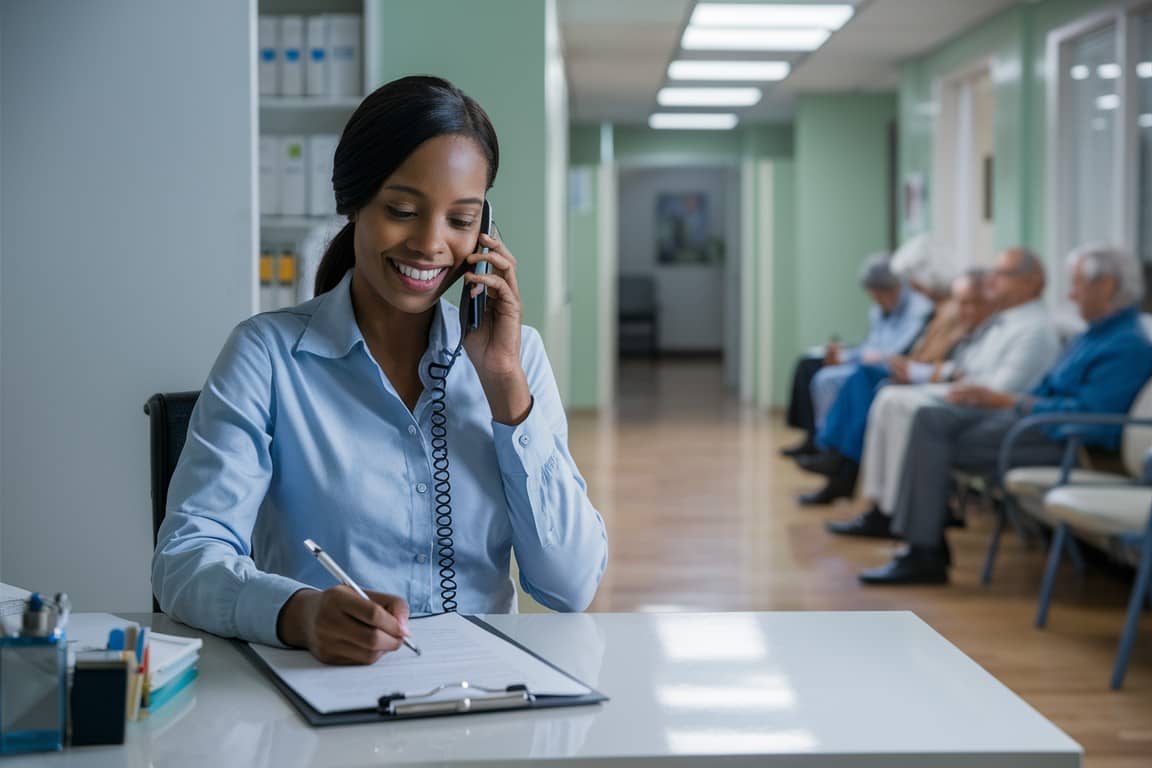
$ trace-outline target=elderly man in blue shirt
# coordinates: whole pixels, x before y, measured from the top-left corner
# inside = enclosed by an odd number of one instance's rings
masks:
[[[788,425],[808,431],[803,444],[782,451],[785,455],[794,457],[818,452],[814,437],[841,388],[860,363],[878,363],[908,351],[932,315],[934,306],[931,300],[911,288],[891,270],[889,254],[877,253],[868,258],[860,273],[860,284],[874,302],[869,311],[869,334],[857,347],[842,349],[835,343],[827,345],[823,359],[812,357],[801,360],[794,374],[793,391],[788,416]]]
[[[859,574],[864,584],[947,584],[950,558],[944,533],[949,514],[947,503],[952,468],[986,475],[995,468],[1002,439],[1020,418],[1033,413],[1125,413],[1152,373],[1152,345],[1140,322],[1138,306],[1145,290],[1140,265],[1131,254],[1111,246],[1085,246],[1069,257],[1072,280],[1070,296],[1088,327],[1030,394],[1019,396],[975,385],[959,385],[950,390],[949,403],[918,410],[904,459],[892,529],[906,540],[908,547],[885,566]],[[1055,424],[1024,431],[1013,453],[1014,462],[1031,465],[1060,463],[1066,434],[1064,426]],[[1115,450],[1120,440],[1120,427],[1100,427],[1078,432],[1085,445]]]

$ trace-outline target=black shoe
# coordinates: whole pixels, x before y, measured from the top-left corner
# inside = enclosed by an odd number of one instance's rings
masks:
[[[858,465],[848,460],[842,460],[841,466],[821,490],[812,493],[804,494],[798,497],[798,503],[803,506],[818,506],[831,504],[835,500],[843,498],[850,499],[854,494],[858,471]]]
[[[874,506],[869,510],[848,521],[830,521],[825,524],[826,530],[833,534],[869,538],[899,540],[900,536],[891,530],[891,518]]]
[[[807,472],[832,477],[840,470],[846,460],[842,455],[833,450],[827,450],[819,453],[794,457],[799,468]]]
[[[866,585],[940,585],[948,583],[948,563],[950,559],[945,546],[930,548],[911,546],[904,552],[895,556],[889,563],[882,567],[861,572],[858,576],[859,581]]]
[[[804,455],[810,455],[819,453],[819,449],[811,435],[809,435],[801,443],[787,448],[781,449],[780,454],[785,457],[794,458]]]

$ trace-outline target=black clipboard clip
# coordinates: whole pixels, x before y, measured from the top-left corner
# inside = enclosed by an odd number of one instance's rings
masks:
[[[378,709],[380,713],[397,717],[463,713],[523,708],[530,706],[535,700],[535,696],[522,684],[510,685],[503,689],[496,689],[470,684],[468,680],[440,685],[426,692],[413,694],[398,691],[378,698]],[[432,701],[424,700],[453,689],[461,691],[460,696]],[[474,691],[481,695],[470,695]]]

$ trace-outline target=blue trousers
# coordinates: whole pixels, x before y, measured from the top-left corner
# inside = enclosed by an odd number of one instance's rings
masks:
[[[823,449],[832,449],[859,464],[863,452],[868,413],[877,392],[889,375],[886,366],[859,363],[843,383],[817,435],[817,444]]]

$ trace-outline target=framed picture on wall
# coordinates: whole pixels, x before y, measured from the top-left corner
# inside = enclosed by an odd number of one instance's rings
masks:
[[[724,247],[723,239],[712,236],[709,215],[709,195],[701,192],[685,193],[660,193],[657,198],[656,222],[657,238],[657,261],[661,264],[712,264],[722,260]]]

